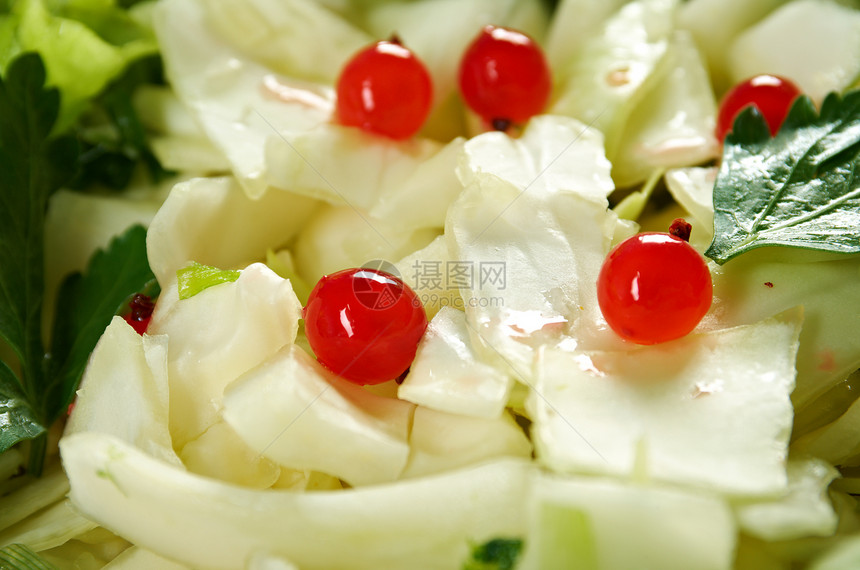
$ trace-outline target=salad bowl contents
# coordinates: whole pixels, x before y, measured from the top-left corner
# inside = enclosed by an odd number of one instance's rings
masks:
[[[131,3],[15,1],[3,16],[5,39],[0,102],[0,124],[0,161],[13,176],[0,182],[9,218],[0,227],[3,357],[0,375],[0,568],[331,568],[848,569],[860,566],[860,405],[857,400],[860,239],[860,90],[860,8],[833,0],[749,1],[386,1],[160,0]],[[103,56],[104,73],[82,88],[65,76],[82,46]],[[780,46],[803,43],[816,69]],[[122,191],[106,194],[107,181],[122,178]],[[43,297],[25,293],[45,281]],[[162,62],[163,78],[146,66]]]

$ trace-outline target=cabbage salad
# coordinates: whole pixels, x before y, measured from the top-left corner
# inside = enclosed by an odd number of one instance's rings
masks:
[[[520,0],[290,0],[161,0],[145,2],[17,0],[2,8],[0,107],[38,118],[19,128],[0,124],[0,159],[12,182],[0,182],[6,204],[14,181],[27,181],[39,222],[26,250],[45,251],[36,271],[17,253],[0,260],[45,286],[45,299],[20,335],[6,324],[28,311],[0,310],[6,366],[0,371],[0,568],[330,569],[851,569],[860,567],[860,406],[858,402],[860,271],[858,154],[860,135],[860,5],[832,0]],[[399,276],[419,298],[429,322],[406,375],[370,387],[352,384],[318,363],[304,330],[303,308],[321,276],[370,264]],[[677,217],[692,225],[689,243],[706,258],[714,288],[711,307],[690,335],[644,346],[621,340],[602,315],[596,286],[604,259],[615,245],[643,230],[666,232]],[[423,61],[432,79],[432,109],[418,135],[397,141],[335,120],[337,75],[354,52],[393,35]],[[522,31],[542,46],[553,75],[550,100],[543,112],[505,132],[492,129],[464,104],[456,85],[459,59],[477,33],[488,23]],[[740,115],[724,145],[714,134],[720,99],[734,84],[762,72],[789,78],[804,92],[775,138],[755,111]],[[156,301],[143,335],[125,317],[133,292]],[[78,177],[60,178],[58,163],[75,148]],[[22,284],[0,274],[9,304]],[[0,237],[18,244],[11,217]]]

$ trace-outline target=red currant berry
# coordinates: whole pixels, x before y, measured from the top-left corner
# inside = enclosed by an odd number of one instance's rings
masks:
[[[640,344],[654,344],[680,338],[694,329],[710,307],[713,293],[710,273],[702,256],[686,241],[665,233],[642,233],[627,239],[612,250],[605,260],[600,272],[597,285],[599,306],[609,326],[622,338]]]
[[[414,54],[396,40],[380,41],[358,52],[344,67],[338,79],[336,112],[338,121],[343,125],[354,126],[395,139],[407,139],[419,131],[429,114],[432,101],[432,82],[426,67]]]
[[[151,298],[142,294],[135,294],[129,304],[131,311],[123,317],[129,325],[131,325],[138,334],[144,334],[151,320],[151,316],[153,312],[155,305]]]
[[[715,134],[721,143],[732,129],[735,119],[742,110],[751,105],[756,106],[766,120],[772,135],[777,133],[795,100],[801,93],[800,89],[793,83],[787,79],[771,75],[758,75],[738,84],[728,91],[721,102],[718,114]]]
[[[345,270],[323,277],[312,290],[303,314],[308,342],[320,363],[340,376],[358,385],[375,384],[397,378],[412,364],[419,343],[427,326],[426,314],[416,294],[398,278],[382,271],[361,268]]]
[[[544,109],[548,101],[552,85],[550,69],[542,50],[529,36],[515,30],[487,25],[467,49],[461,61],[459,71],[459,87],[465,102],[477,114],[491,124],[523,123]]]

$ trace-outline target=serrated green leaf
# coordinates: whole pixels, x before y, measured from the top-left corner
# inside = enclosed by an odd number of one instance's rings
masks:
[[[178,288],[179,298],[184,300],[193,296],[210,287],[223,283],[236,281],[239,277],[241,272],[237,270],[225,270],[201,264],[195,262],[183,268],[177,270]]]
[[[154,277],[149,267],[146,252],[146,230],[141,226],[133,226],[123,234],[113,239],[106,250],[100,250],[92,257],[85,274],[74,274],[65,280],[59,292],[58,311],[52,338],[52,346],[49,371],[51,379],[48,395],[48,417],[54,418],[71,403],[89,356],[110,321],[132,294],[143,290]]]
[[[3,174],[0,178],[0,336],[8,342],[20,361],[22,372],[18,392],[10,403],[18,420],[6,435],[7,426],[1,426],[4,441],[9,442],[18,439],[28,431],[39,432],[33,425],[47,425],[42,400],[45,390],[44,346],[42,342],[41,317],[44,282],[44,222],[48,199],[73,174],[77,158],[77,144],[72,138],[50,138],[59,108],[59,96],[56,89],[45,89],[45,70],[39,55],[23,54],[9,65],[4,79],[0,81],[0,170]],[[8,392],[11,372],[4,372]]]
[[[28,54],[15,60],[9,67],[5,80],[0,80],[0,169],[3,173],[0,184],[0,283],[0,333],[23,361],[29,343],[33,341],[33,328],[39,326],[32,318],[39,309],[42,269],[32,262],[41,260],[43,219],[41,215],[53,190],[40,167],[46,151],[46,138],[59,109],[59,99],[56,90],[42,90],[45,78],[44,68],[36,55]]]
[[[844,253],[860,253],[860,138],[860,90],[841,96],[832,93],[825,100],[819,113],[808,98],[802,97],[796,101],[777,135],[771,139],[762,116],[754,110],[747,110],[739,116],[725,143],[723,159],[714,190],[715,237],[706,255],[721,264],[751,249],[766,246],[786,246]]]

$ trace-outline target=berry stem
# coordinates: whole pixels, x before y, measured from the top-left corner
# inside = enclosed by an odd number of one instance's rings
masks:
[[[682,218],[676,218],[669,227],[669,234],[686,242],[690,241],[692,225]]]

